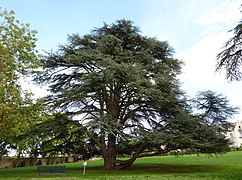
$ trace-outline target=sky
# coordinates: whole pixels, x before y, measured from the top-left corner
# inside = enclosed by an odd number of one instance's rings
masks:
[[[192,98],[198,91],[211,90],[228,97],[232,105],[237,106],[241,108],[241,113],[235,115],[231,121],[242,121],[242,81],[229,83],[225,77],[225,72],[215,73],[216,59],[216,55],[221,51],[224,44],[232,35],[229,31],[235,27],[242,18],[241,7],[241,0],[0,0],[0,7],[15,11],[15,17],[23,23],[30,23],[30,28],[38,31],[37,38],[37,49],[42,53],[57,49],[58,45],[66,43],[68,34],[78,33],[81,35],[89,34],[91,30],[97,27],[102,27],[104,22],[109,24],[121,19],[127,19],[133,21],[135,25],[139,27],[143,36],[154,37],[162,41],[168,41],[175,51],[174,57],[183,61],[184,65],[182,69],[182,73],[179,77],[182,84],[181,88]],[[44,94],[44,88],[30,85],[25,85],[36,94]]]

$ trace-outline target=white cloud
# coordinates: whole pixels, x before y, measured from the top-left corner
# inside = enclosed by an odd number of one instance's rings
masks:
[[[231,103],[235,106],[242,106],[242,95],[241,97],[242,82],[236,82],[230,83],[225,79],[225,72],[215,73],[216,60],[216,56],[221,50],[223,43],[227,41],[231,34],[225,32],[219,33],[215,35],[209,36],[204,37],[191,48],[183,52],[176,55],[176,58],[183,60],[185,64],[183,68],[183,72],[180,78],[181,82],[183,83],[182,87],[189,95],[193,97],[198,91],[211,90],[223,94],[229,98]],[[234,120],[242,120],[242,114],[238,114],[240,115],[235,116]]]
[[[35,99],[44,97],[50,94],[48,93],[47,88],[46,86],[42,86],[38,85],[33,82],[32,78],[26,77],[24,78],[22,78],[20,79],[21,87],[24,88],[22,89],[31,93],[33,93],[33,98]]]
[[[183,59],[185,61],[185,65],[183,69],[183,77],[191,82],[197,82],[194,80],[198,80],[203,83],[208,83],[208,79],[213,81],[214,80],[210,78],[212,77],[216,77],[215,73],[216,57],[217,53],[221,50],[222,45],[229,37],[228,33],[219,33],[219,34],[211,36],[207,36],[203,37],[200,41],[196,43],[196,45],[189,49],[183,52],[176,55],[179,59]],[[215,82],[210,82],[213,83]]]
[[[232,0],[229,0],[225,1],[221,2],[223,3],[217,4],[217,7],[213,6],[212,8],[208,9],[208,11],[204,11],[202,15],[194,19],[194,22],[202,25],[206,25],[218,23],[231,23],[231,21],[236,21],[240,20],[241,16],[240,11],[241,0],[237,0],[231,1]]]
[[[242,95],[241,97],[242,82],[238,82],[228,83],[225,76],[225,72],[215,73],[216,62],[216,57],[218,53],[222,50],[223,45],[232,35],[232,33],[228,33],[227,31],[233,28],[237,24],[241,17],[240,11],[240,7],[241,3],[239,0],[213,1],[208,1],[204,0],[202,1],[194,1],[190,2],[190,7],[193,9],[197,9],[200,5],[199,12],[195,12],[190,23],[193,24],[194,23],[200,26],[200,31],[197,35],[201,38],[196,42],[189,48],[184,51],[177,54],[176,58],[183,60],[185,62],[185,66],[183,68],[183,73],[180,77],[182,84],[183,82],[182,88],[187,91],[187,94],[193,97],[198,91],[210,90],[226,95],[230,100],[232,105],[242,107]],[[242,120],[242,114],[240,114],[235,116],[234,121],[238,120]]]

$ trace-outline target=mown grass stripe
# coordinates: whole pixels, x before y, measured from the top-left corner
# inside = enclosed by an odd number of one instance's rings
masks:
[[[242,176],[242,151],[235,151],[222,155],[214,156],[202,155],[198,156],[196,155],[172,156],[150,157],[139,159],[129,168],[119,171],[113,171],[101,170],[103,162],[102,160],[93,161],[89,162],[86,168],[86,174],[87,175],[83,176],[83,162],[70,163],[64,164],[66,165],[67,173],[65,177],[63,178],[57,175],[44,175],[40,177],[37,177],[37,167],[26,167],[18,168],[2,169],[0,175],[0,179],[17,179],[21,180],[36,179],[66,179],[70,180],[85,179],[102,179],[113,180],[130,179],[134,180],[159,179],[164,180],[162,179],[180,180],[185,179],[190,180],[197,179],[195,180],[204,179],[213,179],[240,180]]]

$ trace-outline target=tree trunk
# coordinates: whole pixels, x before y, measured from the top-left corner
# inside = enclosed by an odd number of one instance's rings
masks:
[[[104,164],[103,169],[108,170],[115,169],[115,163],[114,162],[116,158],[116,154],[115,156],[112,152],[111,154],[112,151],[109,151],[108,149],[107,154],[104,158]]]
[[[107,146],[105,154],[103,154],[104,160],[104,166],[103,168],[107,170],[115,169],[116,152],[116,144],[115,146],[116,137],[113,135],[109,134],[108,137],[108,146]]]

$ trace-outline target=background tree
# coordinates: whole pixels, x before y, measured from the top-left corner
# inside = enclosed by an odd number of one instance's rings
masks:
[[[94,142],[97,149],[104,158],[104,169],[124,168],[131,165],[137,158],[146,156],[159,155],[177,149],[182,149],[193,148],[201,152],[217,153],[226,151],[228,146],[228,142],[205,123],[197,116],[192,115],[191,107],[186,101],[184,94],[179,88],[179,81],[175,78],[180,72],[182,62],[172,57],[173,51],[167,42],[139,35],[139,30],[131,21],[125,20],[120,20],[115,23],[110,25],[104,24],[103,27],[94,29],[91,34],[80,37],[77,33],[68,37],[68,44],[60,46],[56,52],[50,52],[42,59],[43,71],[36,77],[36,81],[40,83],[48,83],[51,95],[46,98],[46,102],[58,111],[60,110],[71,118],[75,118],[84,133]],[[131,157],[127,160],[121,160],[117,159],[118,153],[128,153]],[[223,140],[224,144],[219,144],[211,140],[209,134],[212,134],[216,140]],[[206,132],[206,136],[202,140],[200,135]],[[220,147],[214,149],[206,147],[218,146]]]
[[[197,116],[201,121],[201,123],[207,128],[205,129],[210,129],[214,132],[212,133],[207,134],[209,131],[206,130],[201,128],[199,136],[204,138],[203,139],[205,144],[207,140],[215,142],[209,147],[207,147],[207,151],[211,150],[211,152],[222,147],[221,144],[225,143],[226,145],[228,142],[228,138],[227,140],[225,136],[228,131],[232,126],[232,125],[228,120],[232,118],[234,114],[238,113],[240,108],[231,106],[227,97],[212,91],[209,90],[207,91],[198,92],[197,96],[193,99],[193,105],[196,118]],[[215,135],[219,132],[220,136]],[[204,136],[210,136],[206,138]]]
[[[240,21],[238,25],[232,30],[234,34],[234,36],[226,42],[222,51],[217,56],[218,63],[217,64],[216,71],[218,71],[222,69],[225,69],[226,71],[226,78],[230,81],[232,81],[237,80],[235,81],[241,80],[242,74],[241,75],[242,56],[242,21]]]
[[[204,123],[205,123],[211,126],[215,126],[222,130],[223,130],[227,131],[231,124],[230,124],[227,120],[232,118],[235,113],[238,113],[239,108],[231,106],[227,97],[223,96],[222,94],[218,94],[214,92],[209,90],[210,91],[203,91],[198,93],[196,97],[193,101],[196,109],[199,113],[198,113],[204,121]]]
[[[32,102],[30,93],[23,91],[19,83],[19,79],[25,75],[29,74],[31,69],[37,67],[38,63],[36,56],[35,45],[35,37],[36,31],[29,30],[29,24],[22,24],[17,20],[15,19],[13,11],[8,12],[5,10],[0,9],[0,73],[0,126],[0,143],[1,155],[3,155],[6,150],[6,146],[12,143],[13,138],[12,137],[17,134],[24,130],[29,123],[29,116],[25,111],[27,107],[31,106]]]

